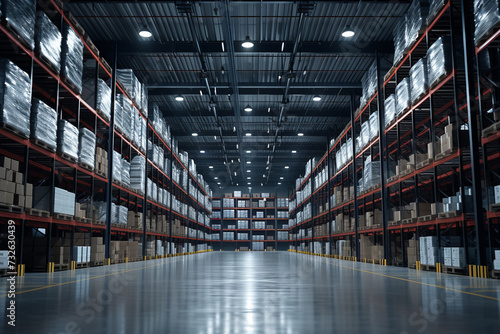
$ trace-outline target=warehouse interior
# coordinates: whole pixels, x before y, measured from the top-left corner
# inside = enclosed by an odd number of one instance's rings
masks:
[[[57,333],[113,332],[288,333],[312,331],[421,333],[425,331],[494,332],[500,311],[500,0],[260,0],[126,1],[104,0],[5,0],[0,3],[0,266],[4,329]]]

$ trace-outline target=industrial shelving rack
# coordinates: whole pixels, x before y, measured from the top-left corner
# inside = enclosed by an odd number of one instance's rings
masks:
[[[86,72],[95,73],[95,77],[112,83],[112,110],[110,120],[75,91],[73,87],[47,63],[26,45],[22,39],[6,25],[0,25],[1,56],[10,60],[30,75],[32,86],[32,96],[43,101],[56,110],[60,119],[65,119],[78,128],[86,127],[96,135],[97,146],[108,152],[109,166],[107,175],[68,159],[6,128],[0,128],[0,154],[19,161],[25,187],[27,183],[50,185],[54,202],[54,187],[61,187],[75,193],[77,199],[89,198],[91,207],[94,200],[106,201],[109,213],[111,202],[125,206],[131,211],[143,214],[142,229],[112,224],[110,213],[105,222],[92,219],[92,213],[85,219],[13,206],[0,214],[1,230],[7,230],[7,220],[14,220],[17,227],[16,234],[18,249],[16,256],[16,264],[24,264],[32,254],[22,254],[27,242],[33,242],[33,250],[45,251],[45,259],[27,270],[49,270],[52,237],[68,237],[73,245],[75,233],[80,232],[93,236],[104,236],[105,256],[108,260],[110,240],[137,240],[143,243],[142,257],[134,260],[146,259],[146,241],[160,240],[181,244],[191,243],[196,251],[208,249],[208,239],[204,236],[211,233],[211,229],[201,219],[185,216],[163,205],[148,198],[147,193],[141,193],[120,183],[110,182],[113,178],[112,161],[113,148],[129,161],[134,154],[147,158],[147,176],[152,178],[159,187],[164,188],[177,196],[181,201],[195,207],[198,216],[211,213],[211,204],[204,206],[190,195],[190,185],[199,189],[205,196],[209,196],[198,182],[196,175],[192,175],[172,150],[155,131],[151,125],[147,123],[148,138],[151,142],[162,146],[171,162],[188,171],[191,181],[186,190],[172,181],[171,177],[154,164],[147,155],[147,147],[142,149],[114,127],[114,102],[117,91],[125,95],[131,102],[141,117],[147,121],[147,116],[129,96],[127,92],[116,80],[117,52],[113,60],[114,68],[109,66],[81,27],[59,1],[51,0],[36,10],[43,10],[57,26],[70,25],[75,31],[84,44],[84,66]],[[184,225],[197,230],[196,235],[172,236],[172,221],[176,217]],[[161,230],[158,219],[159,215],[167,215],[170,231]],[[35,240],[34,235],[47,237]],[[167,253],[171,254],[174,250],[169,248]],[[149,257],[158,257],[158,254]]]
[[[460,238],[460,246],[465,248],[467,265],[462,268],[444,268],[445,271],[466,273],[476,275],[492,262],[494,249],[500,247],[498,206],[492,202],[493,186],[500,183],[498,147],[500,135],[489,111],[493,108],[499,121],[497,101],[498,68],[494,66],[485,73],[478,73],[473,65],[480,69],[480,61],[473,63],[472,16],[472,4],[461,1],[444,1],[442,7],[401,60],[386,73],[382,69],[382,60],[375,54],[378,77],[377,89],[364,106],[356,107],[353,95],[351,99],[351,120],[333,143],[323,159],[315,166],[309,178],[315,177],[323,168],[329,168],[329,181],[289,212],[292,220],[306,203],[313,203],[313,218],[290,228],[293,251],[317,254],[338,255],[333,246],[345,239],[350,247],[346,257],[352,260],[421,268],[418,262],[408,263],[408,239],[417,240],[421,236],[452,236]],[[391,123],[386,126],[384,119],[384,101],[396,88],[403,78],[408,77],[410,68],[425,55],[430,46],[441,36],[451,36],[451,68],[442,78]],[[363,148],[357,150],[352,139],[353,157],[342,166],[334,168],[339,147],[360,134],[362,122],[368,120],[370,114],[379,111],[378,135]],[[431,212],[419,212],[423,204],[440,203],[442,199],[458,192],[462,199],[466,198],[466,188],[472,189],[471,201],[462,201],[461,210],[444,211],[439,206]],[[378,183],[358,193],[358,182],[363,172],[363,162],[367,156],[379,164],[381,172]],[[436,154],[436,150],[429,152],[430,143],[436,143],[449,123],[453,126],[452,137],[454,144],[452,149]],[[328,226],[331,232],[326,236],[309,235],[302,239],[295,238],[298,230],[334,222],[337,226]],[[476,46],[476,55],[498,46],[499,30],[489,33],[487,40]],[[413,156],[415,166],[395,174],[389,173],[402,158],[408,160]],[[380,246],[379,256],[366,257],[363,245]],[[321,211],[318,205],[323,205],[325,192],[330,196],[335,195],[335,203],[330,200],[328,214]],[[395,210],[413,204],[414,211],[405,216],[394,215]],[[478,105],[481,112],[480,129],[477,123],[475,111]],[[289,197],[294,198],[307,179]],[[483,131],[483,139],[478,140],[478,128]],[[482,194],[489,194],[483,208]],[[430,270],[440,270],[440,267],[426,266]],[[497,65],[498,57],[490,61]],[[473,91],[476,83],[480,92]],[[371,213],[368,221],[366,213]]]
[[[253,243],[260,242],[264,243],[264,250],[272,250],[286,250],[288,247],[288,240],[280,240],[278,237],[278,232],[289,232],[287,227],[288,221],[288,217],[278,217],[278,212],[288,212],[288,207],[278,207],[278,197],[259,197],[249,194],[248,197],[214,197],[213,200],[220,200],[220,207],[212,207],[213,212],[220,212],[220,218],[211,217],[212,232],[220,232],[220,240],[213,240],[213,249],[230,250],[240,250],[242,246],[243,249],[254,250]],[[224,217],[224,210],[242,210],[247,212],[248,218],[228,217]],[[233,199],[237,205],[238,201],[247,201],[249,206],[241,207],[224,207],[223,198]],[[259,200],[272,202],[273,206],[259,207]],[[238,233],[248,233],[248,240],[238,240]],[[256,228],[253,224],[257,221],[265,222],[265,228]],[[249,228],[239,228],[238,221],[247,222]],[[228,239],[224,238],[224,233],[232,232],[234,237]],[[256,218],[257,211],[265,213],[263,218]],[[214,229],[213,224],[220,225],[220,229]],[[257,236],[262,236],[263,239],[256,239]]]

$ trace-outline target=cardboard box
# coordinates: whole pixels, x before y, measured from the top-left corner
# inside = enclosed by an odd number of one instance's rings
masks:
[[[10,170],[11,169],[6,169],[5,179],[4,177],[4,179],[8,181],[13,182],[14,178],[14,171]]]
[[[24,195],[29,196],[33,196],[33,184],[29,183],[27,183],[26,186],[26,194]]]
[[[0,156],[0,166],[5,167],[3,168],[11,170],[12,168],[12,160],[9,158],[4,156]]]
[[[24,197],[24,184],[15,183],[15,194],[19,195],[23,195]]]
[[[3,191],[0,191],[0,203],[8,205],[13,205],[14,203],[14,194],[12,193],[7,192]]]
[[[19,165],[20,167],[19,161],[12,159],[11,160],[11,169],[16,172],[20,171],[19,170]]]
[[[31,196],[25,196],[25,208],[30,208],[30,210],[33,206],[33,197]]]
[[[16,184],[12,182],[5,180],[0,180],[0,192],[6,192],[14,194],[16,190]]]
[[[12,181],[19,184],[23,184],[24,182],[23,177],[23,173],[17,172],[13,172],[13,179]]]
[[[242,193],[241,191],[234,191],[234,197],[241,197]]]
[[[7,169],[3,167],[0,167],[0,179],[6,179],[6,175]]]
[[[14,205],[24,207],[25,203],[25,196],[16,194],[14,196]]]

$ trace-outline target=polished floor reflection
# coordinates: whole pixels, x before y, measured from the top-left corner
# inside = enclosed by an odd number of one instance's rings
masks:
[[[5,277],[0,282],[2,312],[2,333],[187,333],[191,334],[282,333],[487,333],[497,333],[500,328],[500,281],[415,271],[401,268],[343,261],[285,252],[214,252],[203,254],[50,274],[29,274],[17,280],[16,313],[16,328],[9,328],[5,315],[8,286]]]

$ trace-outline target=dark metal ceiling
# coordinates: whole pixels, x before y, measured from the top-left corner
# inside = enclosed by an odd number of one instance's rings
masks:
[[[307,159],[324,154],[329,138],[335,137],[350,119],[350,94],[359,95],[362,77],[374,59],[376,51],[388,59],[393,51],[392,33],[397,21],[408,9],[410,1],[231,1],[227,0],[169,1],[95,1],[73,0],[66,5],[105,55],[112,54],[113,44],[117,44],[119,68],[132,68],[141,82],[148,84],[150,102],[159,106],[178,141],[180,149],[187,151],[213,188],[217,187],[212,176],[242,185],[249,181],[254,185],[293,185],[296,177],[302,174]],[[341,33],[347,24],[357,32],[352,39],[342,38]],[[247,35],[256,43],[253,49],[244,49],[240,45]],[[146,41],[138,32],[145,24],[154,36]],[[173,99],[178,93],[186,97],[182,103]],[[312,102],[313,94],[322,96],[321,102]],[[199,77],[204,66],[206,70],[206,82]],[[247,113],[242,109],[249,104],[254,109]],[[194,132],[198,133],[197,138],[190,135]]]

